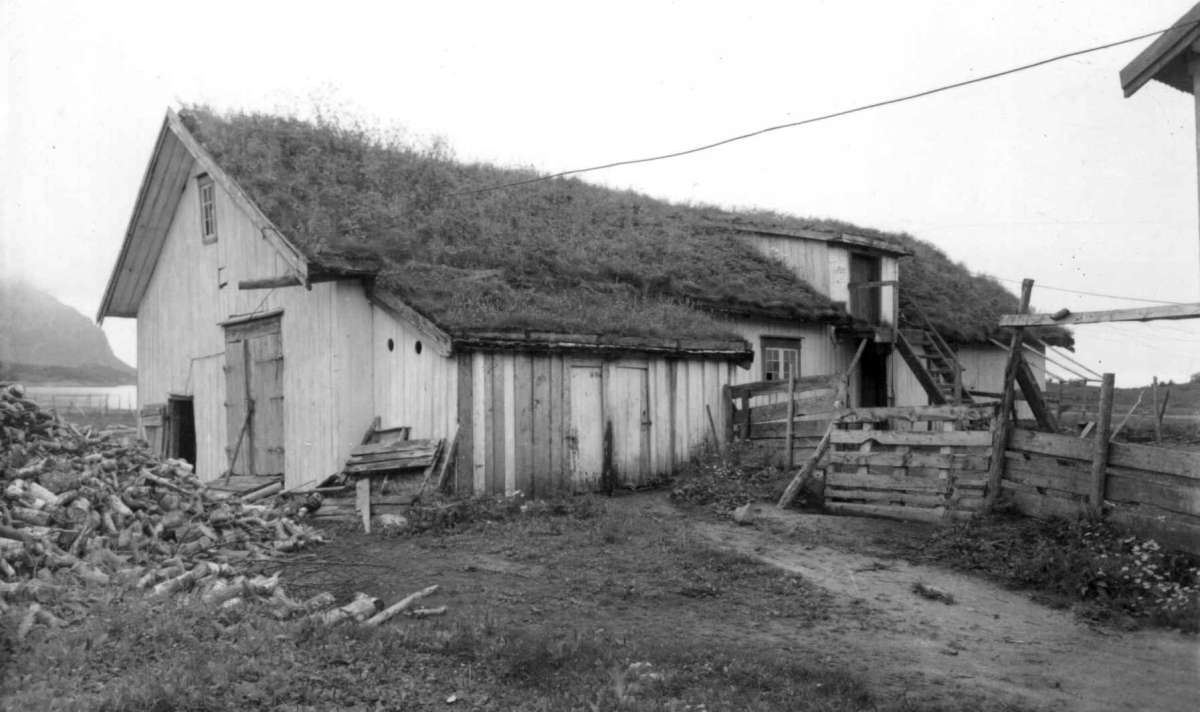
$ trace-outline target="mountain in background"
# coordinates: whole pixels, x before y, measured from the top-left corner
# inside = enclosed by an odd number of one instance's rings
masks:
[[[30,384],[85,385],[103,386],[132,384],[136,382],[136,370],[114,355],[103,331],[86,316],[44,292],[22,282],[0,278],[0,380],[19,381]]]

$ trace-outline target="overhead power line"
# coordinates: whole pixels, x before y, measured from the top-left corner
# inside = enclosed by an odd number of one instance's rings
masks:
[[[1128,301],[1170,305],[1180,305],[1191,304],[1194,302],[1183,302],[1151,299],[1102,293],[1072,289],[1039,284],[1035,284],[1035,288],[1082,295],[1100,297]],[[1005,278],[996,278],[996,280],[1017,284],[1023,281]]]
[[[1064,60],[1109,49],[1159,35],[1177,28],[1198,24],[1200,20],[1195,20],[1131,37],[1058,55],[1007,69],[914,93],[796,121],[774,125],[691,148],[655,155],[611,162],[593,166],[563,171],[541,176],[451,193],[450,196],[470,195],[527,185],[563,177],[618,167],[659,161],[691,155],[773,132],[828,120],[921,98],[1014,74]]]

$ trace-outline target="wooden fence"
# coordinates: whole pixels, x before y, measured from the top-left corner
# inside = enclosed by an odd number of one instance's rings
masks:
[[[727,440],[776,440],[784,452],[788,451],[787,442],[791,442],[791,460],[787,463],[803,461],[813,454],[836,411],[845,405],[846,392],[845,377],[839,374],[799,378],[790,383],[786,380],[764,381],[727,386],[725,399],[726,411]],[[789,406],[789,393],[793,404]]]
[[[1005,467],[1000,486],[1001,495],[1012,501],[1021,513],[1042,517],[1058,515],[1072,517],[1089,512],[1102,512],[1115,522],[1141,534],[1152,537],[1168,546],[1200,553],[1200,453],[1160,447],[1113,442],[1107,447],[1107,456],[1099,467],[1094,467],[1098,450],[1092,440],[1066,435],[1044,433],[1017,428],[1012,431],[1005,453]]]
[[[960,406],[917,407],[856,409],[838,413],[835,427],[830,434],[829,450],[817,466],[825,469],[825,506],[829,511],[879,515],[923,521],[938,521],[971,516],[982,508],[988,479],[995,407],[990,405]]]

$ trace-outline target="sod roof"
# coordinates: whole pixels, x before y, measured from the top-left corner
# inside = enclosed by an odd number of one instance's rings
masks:
[[[994,281],[974,276],[930,245],[906,236],[887,234],[830,221],[816,221],[766,213],[735,213],[704,206],[680,205],[568,179],[538,182],[515,189],[470,193],[473,189],[537,176],[531,171],[457,162],[440,149],[418,149],[362,129],[325,121],[310,122],[265,114],[219,114],[204,107],[189,107],[179,113],[184,124],[266,215],[320,270],[376,275],[376,287],[391,291],[453,335],[502,331],[550,331],[664,338],[726,338],[734,335],[716,316],[758,316],[809,322],[844,324],[851,322],[844,309],[795,276],[783,263],[763,255],[737,236],[735,228],[749,224],[843,231],[882,237],[918,254],[901,264],[902,301],[911,294],[949,339],[980,342],[993,332],[998,314],[1015,311],[1016,299]]]

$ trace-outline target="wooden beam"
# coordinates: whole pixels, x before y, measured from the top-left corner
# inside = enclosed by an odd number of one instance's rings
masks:
[[[1048,326],[1115,322],[1126,321],[1146,321],[1200,318],[1200,303],[1194,303],[1102,311],[1069,313],[1056,321],[1051,314],[1021,314],[1000,316],[999,327],[1011,327]]]
[[[1098,418],[1094,435],[1093,454],[1091,466],[1091,486],[1089,494],[1089,507],[1093,515],[1101,514],[1104,500],[1109,450],[1115,378],[1113,373],[1105,373],[1102,380]]]
[[[296,275],[293,274],[284,276],[243,280],[239,280],[238,285],[238,290],[274,289],[295,286],[303,286],[303,282]]]
[[[995,505],[1000,492],[1000,487],[1005,468],[1004,455],[1013,425],[1010,415],[1014,405],[1015,395],[1015,385],[1023,340],[1024,332],[1023,328],[1017,327],[1012,335],[1004,376],[1000,407],[993,431],[992,451],[988,477],[988,486],[985,498],[985,508],[990,509]],[[1034,280],[1024,279],[1022,283],[1022,290],[1019,307],[1019,314],[1024,315],[1029,308]]]
[[[1016,379],[1038,424],[1039,428],[1047,432],[1057,432],[1058,428],[1056,420],[1046,404],[1042,391],[1032,370],[1022,354],[1018,353]]]

